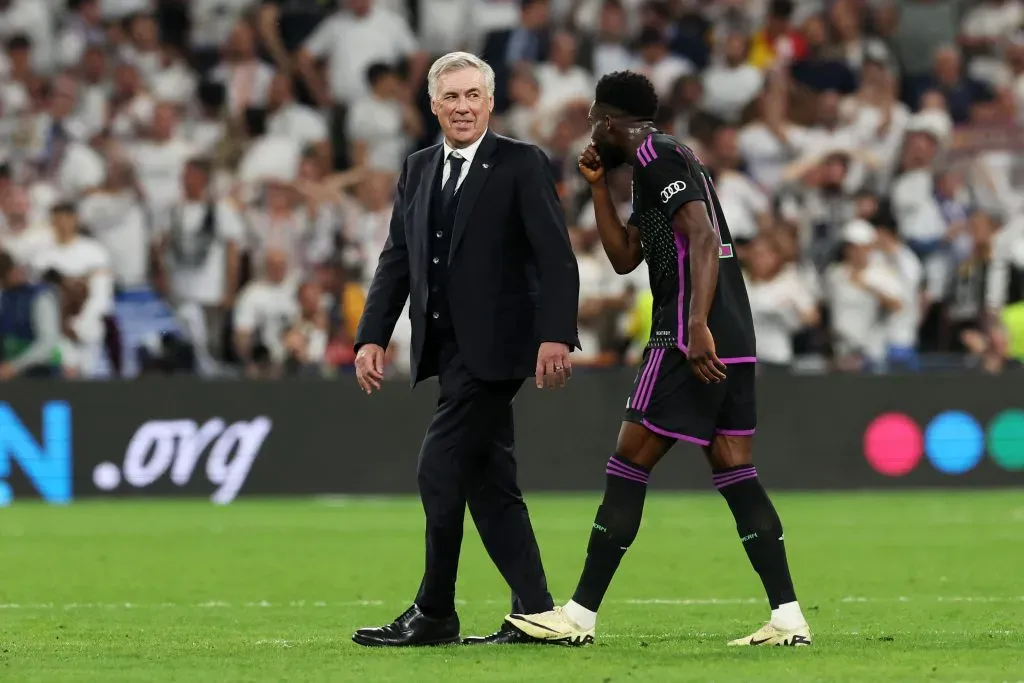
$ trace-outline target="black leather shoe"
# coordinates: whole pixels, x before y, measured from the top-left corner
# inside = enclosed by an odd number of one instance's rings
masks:
[[[466,645],[500,645],[523,644],[546,644],[546,641],[540,640],[526,634],[505,621],[497,632],[487,636],[473,636],[465,638],[462,642]]]
[[[390,624],[380,627],[358,629],[351,639],[359,645],[374,647],[390,647],[427,646],[460,643],[460,626],[457,614],[441,619],[427,617],[420,610],[418,606],[414,604]]]

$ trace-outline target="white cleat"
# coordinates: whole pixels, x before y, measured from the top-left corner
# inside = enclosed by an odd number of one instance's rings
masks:
[[[809,627],[805,624],[795,629],[781,629],[769,622],[752,635],[742,638],[730,641],[728,646],[756,646],[760,645],[777,646],[810,646],[812,642]]]
[[[582,646],[594,642],[594,629],[583,629],[568,618],[565,614],[561,606],[557,606],[552,610],[542,613],[525,615],[521,614],[511,614],[505,617],[505,622],[531,638],[545,643],[572,646]]]

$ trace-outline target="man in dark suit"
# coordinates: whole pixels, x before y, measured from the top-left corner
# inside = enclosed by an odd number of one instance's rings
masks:
[[[431,106],[442,127],[444,142],[409,156],[402,169],[388,238],[371,285],[357,335],[357,380],[368,394],[381,388],[385,348],[408,298],[412,328],[411,363],[413,384],[436,375],[440,386],[439,403],[419,453],[418,482],[426,517],[426,569],[414,604],[390,625],[358,630],[352,640],[368,646],[406,646],[460,642],[460,629],[455,607],[455,584],[467,503],[486,550],[512,589],[514,610],[545,611],[553,606],[528,513],[517,485],[512,403],[525,378],[533,375],[537,388],[563,385],[570,374],[570,351],[578,346],[577,321],[579,274],[547,159],[538,147],[499,136],[488,130],[494,90],[493,70],[483,61],[468,53],[453,53],[437,59],[428,76]],[[507,629],[485,638],[466,639],[471,643],[514,643],[521,634]]]

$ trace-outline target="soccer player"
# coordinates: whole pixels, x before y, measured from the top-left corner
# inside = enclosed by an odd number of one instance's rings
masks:
[[[771,620],[750,636],[731,641],[729,645],[811,645],[811,635],[796,598],[785,553],[782,524],[752,465],[751,443],[756,424],[755,383],[755,335],[745,286],[711,175],[691,149],[652,126],[658,103],[652,82],[640,74],[626,71],[608,74],[599,81],[590,114],[592,142],[579,158],[579,169],[591,186],[600,236],[608,258],[619,274],[629,273],[646,259],[654,298],[652,330],[614,451],[606,466],[606,489],[592,528],[583,571],[572,600],[545,613],[507,615],[505,623],[534,640],[579,646],[593,641],[597,612],[616,570],[639,530],[649,475],[661,458],[680,440],[701,445],[712,468],[713,480],[732,512],[743,547],[766,592],[771,608]],[[629,161],[633,169],[633,214],[624,227],[618,217],[605,180],[606,172]]]

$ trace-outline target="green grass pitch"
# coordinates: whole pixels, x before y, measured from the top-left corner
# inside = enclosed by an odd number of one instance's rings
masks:
[[[798,592],[816,639],[814,648],[726,649],[725,640],[754,631],[768,615],[759,583],[746,561],[724,502],[713,494],[656,494],[648,501],[643,528],[609,592],[593,647],[438,648],[400,651],[362,649],[349,641],[354,628],[388,622],[408,605],[422,570],[422,512],[416,499],[246,500],[221,508],[205,502],[94,502],[56,508],[21,502],[0,511],[0,681],[60,683],[289,681],[321,682],[633,681],[1024,681],[1024,494],[1017,492],[952,492],[776,495]],[[568,597],[578,576],[598,494],[574,496],[534,495],[528,498],[553,592],[558,600]],[[507,608],[508,592],[468,525],[458,582],[463,635],[494,631]]]

